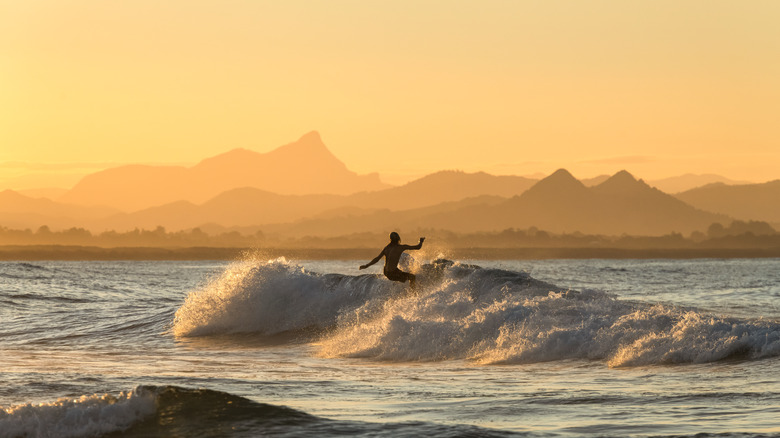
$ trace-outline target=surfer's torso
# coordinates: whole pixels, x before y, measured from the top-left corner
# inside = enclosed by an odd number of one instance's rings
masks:
[[[398,265],[401,256],[404,251],[410,247],[408,245],[404,245],[393,243],[392,242],[383,249],[383,253],[385,257],[384,273],[387,276],[396,272],[399,271]]]

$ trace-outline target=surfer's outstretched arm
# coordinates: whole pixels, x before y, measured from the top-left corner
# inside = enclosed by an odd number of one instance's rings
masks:
[[[360,266],[359,269],[361,270],[365,269],[378,262],[385,254],[385,249],[383,249],[381,253],[376,257],[368,263]]]
[[[425,237],[421,237],[418,244],[416,245],[404,245],[404,249],[414,250],[418,250],[422,248],[423,243],[425,239]]]

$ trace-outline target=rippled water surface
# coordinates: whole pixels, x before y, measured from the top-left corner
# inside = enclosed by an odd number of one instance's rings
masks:
[[[652,436],[718,434],[725,436],[780,435],[780,259],[751,260],[686,260],[420,261],[412,264],[422,282],[416,294],[371,272],[357,271],[355,261],[123,262],[0,262],[0,436],[304,436]]]

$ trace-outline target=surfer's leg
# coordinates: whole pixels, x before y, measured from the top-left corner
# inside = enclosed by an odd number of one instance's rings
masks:
[[[410,281],[411,288],[415,290],[416,284],[416,276],[413,274],[405,272],[398,270],[393,271],[385,272],[385,276],[390,280],[405,283],[406,281]]]
[[[394,270],[392,271],[384,272],[385,276],[390,280],[393,281],[402,282],[406,282],[408,278],[406,273],[402,271],[398,270]]]
[[[399,270],[394,270],[392,271],[384,272],[385,276],[390,280],[404,283],[409,280],[411,290],[416,290],[416,275]]]

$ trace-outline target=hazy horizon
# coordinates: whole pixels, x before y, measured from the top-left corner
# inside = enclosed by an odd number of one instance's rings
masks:
[[[90,174],[114,168],[132,165],[157,166],[172,166],[190,168],[213,156],[205,156],[189,161],[157,162],[91,163],[87,162],[71,163],[43,163],[13,162],[0,162],[0,190],[29,191],[52,189],[70,190],[82,179]],[[483,172],[493,175],[509,175],[537,179],[541,179],[562,168],[571,171],[577,179],[584,180],[612,175],[624,169],[639,178],[649,181],[653,180],[658,181],[675,178],[692,176],[699,177],[720,177],[741,184],[752,184],[769,182],[780,178],[775,177],[765,180],[747,179],[738,179],[723,174],[687,172],[670,174],[657,178],[650,178],[632,171],[630,166],[624,167],[613,167],[611,171],[592,174],[578,174],[565,166],[553,166],[554,170],[546,173],[540,171],[524,174],[503,173],[499,170],[502,166],[498,165],[483,169],[451,168],[434,168],[424,173],[393,173],[387,174],[374,170],[359,173],[378,173],[381,181],[394,186],[401,186],[420,178],[437,172],[453,170],[470,173]],[[264,150],[246,148],[229,148],[212,155],[217,156],[239,149],[244,149],[263,154],[271,152],[295,140],[290,141]],[[326,142],[327,149],[332,150],[331,145]],[[353,170],[346,162],[347,169]]]

